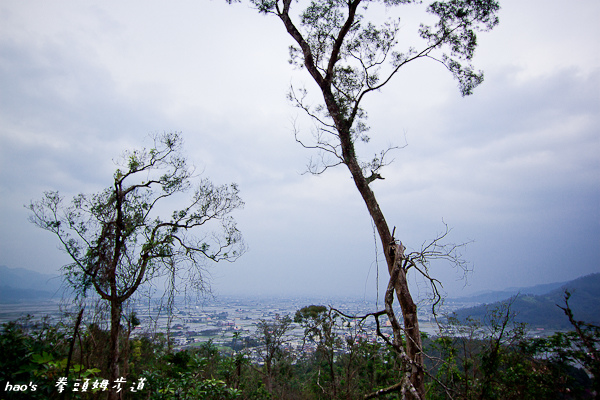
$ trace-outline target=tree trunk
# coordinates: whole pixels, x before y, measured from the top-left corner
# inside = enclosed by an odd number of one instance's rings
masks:
[[[75,341],[78,335],[79,328],[85,308],[85,305],[80,311],[76,320],[74,328],[73,336],[70,344],[66,367],[65,368],[64,376],[69,376],[69,372],[71,364],[72,357],[74,349]],[[61,400],[65,398],[67,392],[63,391],[61,395]],[[80,344],[80,352],[83,353],[83,350]]]
[[[119,348],[120,328],[121,312],[122,304],[116,300],[111,300],[111,322],[110,339],[109,362],[109,383],[108,400],[116,400],[121,398],[121,392],[117,393],[112,387],[120,377],[119,362],[120,353]]]
[[[422,346],[420,331],[417,314],[417,307],[412,298],[409,289],[405,271],[400,263],[400,273],[394,284],[396,295],[401,307],[406,337],[406,352],[412,363],[410,381],[417,393],[423,399],[425,394]],[[352,175],[354,182],[364,201],[377,229],[383,247],[390,276],[393,270],[394,262],[402,263],[405,254],[394,254],[389,250],[394,243],[394,239],[373,192],[358,163],[355,154],[349,131],[343,134],[340,131],[340,139],[345,162]]]

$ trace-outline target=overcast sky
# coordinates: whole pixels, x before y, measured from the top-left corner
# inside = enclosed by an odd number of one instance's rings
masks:
[[[383,290],[387,274],[380,248],[377,257],[372,225],[365,206],[343,166],[319,176],[302,174],[312,153],[294,142],[292,122],[304,117],[285,100],[290,84],[315,89],[306,72],[295,70],[287,63],[290,40],[278,19],[259,15],[245,4],[229,6],[223,1],[132,2],[20,1],[0,1],[0,264],[54,274],[69,259],[58,250],[56,238],[28,222],[28,212],[23,205],[40,198],[45,190],[58,190],[67,196],[98,191],[111,184],[114,162],[124,150],[150,145],[147,138],[151,132],[182,131],[189,160],[216,183],[238,182],[246,207],[235,215],[250,250],[236,263],[210,267],[212,284],[215,294],[376,296],[377,268]],[[381,172],[385,179],[372,184],[390,226],[396,226],[396,236],[412,251],[444,230],[443,222],[453,228],[448,240],[458,243],[473,241],[462,253],[473,269],[466,282],[450,265],[436,264],[431,269],[451,297],[483,290],[564,281],[600,270],[600,1],[503,0],[499,27],[480,36],[474,66],[485,71],[485,81],[469,98],[462,98],[452,77],[441,65],[426,59],[405,69],[388,87],[366,100],[372,144],[362,150],[365,157],[389,144],[407,146],[393,154],[396,161]],[[402,17],[403,32],[410,38],[424,15],[413,5],[388,12]],[[416,293],[427,293],[421,282],[412,279]]]

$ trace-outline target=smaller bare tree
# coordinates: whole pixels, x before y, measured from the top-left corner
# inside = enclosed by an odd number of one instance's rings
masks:
[[[273,320],[260,320],[257,325],[256,336],[261,344],[257,347],[257,352],[264,364],[264,375],[267,389],[269,393],[273,393],[273,385],[274,369],[279,361],[286,357],[286,353],[285,344],[289,339],[286,335],[292,327],[292,319],[288,316],[282,317],[277,314]]]
[[[206,179],[201,179],[187,205],[164,218],[164,202],[178,194],[188,192],[192,187],[193,170],[181,155],[182,139],[176,132],[153,136],[154,148],[126,152],[118,165],[112,186],[94,195],[78,194],[67,206],[57,191],[46,192],[43,198],[26,206],[32,213],[30,220],[36,225],[55,234],[73,262],[63,267],[66,279],[79,296],[86,297],[91,289],[110,306],[110,327],[109,378],[114,381],[119,378],[120,347],[119,342],[124,303],[145,283],[164,275],[177,275],[179,271],[185,271],[188,284],[200,289],[204,288],[203,269],[206,260],[219,261],[234,261],[244,252],[243,240],[230,213],[243,205],[236,184],[216,186]],[[117,393],[110,392],[109,399],[117,398]]]

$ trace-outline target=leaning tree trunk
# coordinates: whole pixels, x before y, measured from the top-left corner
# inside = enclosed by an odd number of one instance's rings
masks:
[[[350,171],[356,186],[365,203],[377,229],[385,255],[389,273],[391,278],[395,263],[399,263],[400,273],[393,283],[402,313],[406,338],[406,352],[411,364],[410,368],[411,372],[410,381],[413,387],[421,398],[425,396],[422,345],[419,324],[417,316],[417,307],[410,293],[406,276],[406,272],[402,266],[404,255],[393,251],[395,242],[391,232],[374,194],[369,186],[369,182],[363,173],[357,160],[349,128],[341,124],[337,125],[345,163]]]
[[[374,195],[355,158],[350,157],[347,164],[355,183],[367,207],[377,229],[385,255],[389,273],[391,278],[395,263],[400,263],[400,272],[393,285],[401,308],[406,336],[406,353],[411,362],[411,371],[410,382],[420,397],[424,398],[425,391],[422,349],[422,345],[416,305],[410,293],[406,273],[402,265],[404,254],[397,254],[393,251],[395,240],[390,231],[384,216]]]

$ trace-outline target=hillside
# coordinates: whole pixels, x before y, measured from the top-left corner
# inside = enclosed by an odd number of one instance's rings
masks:
[[[511,308],[514,313],[516,322],[524,322],[533,327],[541,327],[555,329],[570,329],[571,325],[564,313],[557,305],[564,306],[564,294],[567,289],[572,295],[569,303],[576,319],[595,324],[600,324],[600,273],[585,276],[566,283],[559,287],[544,294],[538,295],[524,294],[518,295]],[[457,317],[462,320],[469,316],[476,319],[483,319],[488,309],[497,308],[502,302],[494,302],[489,304],[463,309],[456,311]]]

